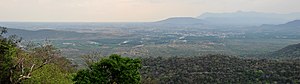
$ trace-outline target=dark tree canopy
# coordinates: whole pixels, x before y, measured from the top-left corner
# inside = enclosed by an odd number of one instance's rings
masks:
[[[10,39],[3,36],[3,34],[5,34],[7,32],[5,27],[0,27],[0,74],[1,72],[0,77],[0,83],[11,83],[10,78],[12,74],[10,72],[12,71],[10,71],[12,67],[10,66],[13,66],[13,59],[16,55],[16,50],[17,50],[15,46],[16,45],[15,42],[14,42]]]
[[[73,81],[75,81],[76,84],[97,84],[102,83],[106,84],[111,83],[111,84],[115,83],[128,84],[136,84],[140,83],[141,77],[139,70],[141,67],[141,61],[138,59],[133,59],[126,57],[122,57],[119,55],[114,54],[106,58],[104,58],[88,67],[90,69],[80,70],[74,78]]]

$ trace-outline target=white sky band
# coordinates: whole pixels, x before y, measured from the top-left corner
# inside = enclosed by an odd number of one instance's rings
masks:
[[[282,13],[300,12],[300,0],[0,0],[0,21],[34,21],[38,22],[42,21],[47,22],[145,22],[161,20],[167,18],[172,17],[187,16],[194,17],[206,12],[232,12],[240,10],[247,11],[267,12]]]

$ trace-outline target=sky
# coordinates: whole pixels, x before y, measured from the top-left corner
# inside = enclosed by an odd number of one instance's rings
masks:
[[[285,13],[300,12],[300,0],[0,0],[0,21],[6,21],[45,22],[147,22],[156,21],[164,19],[171,17],[195,17],[207,12],[212,12],[216,13],[242,11],[270,12],[273,13]]]

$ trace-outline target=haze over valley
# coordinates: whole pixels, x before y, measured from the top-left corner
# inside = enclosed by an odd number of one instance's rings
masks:
[[[96,84],[100,83],[109,84],[179,84],[226,83],[259,84],[263,83],[280,84],[296,84],[300,83],[300,11],[299,1],[291,0],[215,0],[208,1],[200,0],[188,0],[184,1],[176,0],[78,0],[28,0],[26,4],[19,0],[6,1],[0,0],[0,10],[4,10],[0,14],[0,56],[0,84],[33,84],[37,83],[54,84]]]
[[[106,23],[90,22],[91,23],[70,22],[0,22],[1,26],[9,27],[8,31],[10,35],[16,34],[17,35],[28,41],[41,42],[45,41],[46,39],[51,41],[54,45],[58,47],[64,52],[71,54],[71,58],[75,60],[81,58],[77,55],[99,51],[105,55],[113,54],[114,53],[126,56],[190,56],[210,54],[222,54],[243,56],[269,53],[280,49],[288,45],[299,43],[300,37],[300,23],[297,19],[300,15],[284,14],[249,12],[238,11],[233,13],[221,13],[217,14],[211,13],[205,13],[197,18],[189,17],[174,17],[159,21],[152,22],[120,23]],[[228,23],[220,23],[219,21],[224,21],[229,19]],[[268,19],[264,18],[259,17],[268,17]],[[250,24],[242,24],[247,22]],[[251,22],[257,22],[255,23],[250,23]],[[219,19],[216,21],[213,20]]]

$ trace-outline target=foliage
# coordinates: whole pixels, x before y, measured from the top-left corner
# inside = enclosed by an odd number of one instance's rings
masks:
[[[83,40],[79,40],[72,37],[84,37],[99,38],[93,34],[81,34],[69,32],[70,35],[63,34],[67,32],[57,32],[60,34],[50,35],[51,38],[64,39],[57,43],[63,48],[68,49],[79,49],[79,51],[74,50],[74,52],[80,53],[87,48],[94,48],[103,47],[99,50],[105,50],[110,53],[125,51],[131,51],[123,54],[130,56],[136,56],[140,55],[147,56],[163,56],[167,58],[143,58],[143,68],[139,71],[141,67],[141,61],[137,59],[123,58],[118,55],[112,55],[108,58],[104,58],[97,62],[92,59],[99,59],[96,57],[86,58],[91,60],[84,60],[89,67],[88,69],[80,70],[75,76],[72,81],[69,75],[74,71],[70,61],[63,57],[55,47],[46,43],[45,44],[29,47],[22,49],[18,46],[20,41],[15,35],[9,36],[3,35],[7,32],[5,27],[1,27],[0,38],[0,84],[15,83],[61,83],[66,84],[74,82],[78,84],[85,83],[139,83],[142,78],[141,83],[149,84],[166,83],[180,83],[184,84],[189,83],[248,83],[252,84],[257,83],[292,83],[300,83],[300,59],[290,60],[243,59],[235,57],[220,55],[210,55],[202,57],[189,57],[207,53],[216,53],[243,54],[249,55],[272,51],[289,43],[299,42],[299,34],[288,36],[288,40],[285,34],[278,34],[278,32],[252,33],[246,32],[246,34],[227,36],[230,38],[221,39],[217,36],[187,36],[183,39],[188,42],[182,42],[177,39],[186,33],[191,33],[198,30],[184,31],[177,35],[164,35],[169,32],[150,32],[143,31],[134,32],[137,34],[126,36],[114,37],[107,39],[94,40],[101,44],[91,44]],[[299,44],[292,45],[277,51],[269,57],[286,58],[292,58],[299,57]],[[57,31],[41,30],[37,35],[32,32],[27,33],[35,39],[46,33],[53,34]],[[70,41],[70,39],[65,40],[64,38],[70,38],[75,39],[76,46],[64,45],[63,43]],[[148,33],[147,40],[139,39]],[[125,40],[131,40],[127,43],[121,43]],[[195,35],[199,34],[204,32],[194,32]],[[166,57],[167,56],[183,56],[181,57]],[[230,32],[219,33],[219,34],[230,33]],[[146,53],[144,54],[137,54],[139,53]],[[93,50],[89,49],[87,51]]]
[[[27,80],[22,81],[22,83],[27,84],[36,84],[34,83],[43,84],[71,84],[74,82],[71,79],[72,75],[62,70],[58,65],[53,64],[49,64],[47,65],[46,65],[40,69],[33,72],[32,74],[33,74],[31,78]]]
[[[276,51],[269,54],[269,57],[277,58],[284,59],[291,59],[300,58],[300,43],[296,44],[289,45],[281,49]]]
[[[27,83],[25,82],[38,83],[50,83],[51,81],[58,80],[55,82],[68,83],[73,82],[69,79],[65,79],[73,70],[73,66],[72,66],[70,61],[65,58],[61,56],[60,52],[53,46],[49,44],[38,45],[32,46],[20,47],[21,43],[21,39],[18,39],[16,35],[8,36],[3,35],[7,32],[5,27],[1,27],[0,29],[2,29],[0,33],[0,71],[1,72],[0,79],[0,83],[8,84]],[[52,80],[47,80],[48,77],[51,77]],[[46,72],[50,74],[45,74]],[[44,79],[42,80],[39,79]]]
[[[139,71],[139,70],[141,67],[141,61],[138,59],[133,59],[126,57],[121,57],[120,55],[112,54],[114,55],[110,55],[108,58],[104,58],[97,62],[93,64],[88,68],[90,69],[81,70],[77,73],[73,80],[77,84],[92,84],[105,83],[105,84],[109,83],[113,84],[114,83],[118,83],[133,84],[140,83],[141,77]]]
[[[143,58],[142,63],[144,67],[141,70],[142,78],[142,82],[149,83],[154,83],[156,82],[164,84],[171,84],[175,83],[184,84],[207,83],[238,83],[247,84],[275,83],[284,84],[288,83],[292,84],[295,83],[295,84],[299,83],[300,77],[300,60],[277,60],[255,59],[244,59],[236,57],[221,55],[206,55],[208,56],[188,57],[168,57],[164,58],[162,57],[152,58],[154,57],[147,58]]]
[[[0,27],[0,74],[1,72],[0,79],[0,83],[10,83],[12,82],[12,78],[14,74],[11,73],[11,70],[15,67],[11,67],[14,65],[13,62],[13,61],[17,54],[17,49],[16,44],[20,41],[15,40],[11,37],[6,38],[3,34],[7,33],[6,28],[4,27]]]
[[[21,83],[41,83],[45,84],[54,83],[59,83],[68,84],[72,83],[70,76],[74,69],[71,62],[65,58],[61,56],[60,52],[53,46],[48,43],[46,43],[42,45],[34,45],[28,48],[27,49],[24,53],[27,53],[24,55],[20,55],[19,54],[18,59],[23,59],[24,61],[20,63],[26,68],[23,69],[31,69],[28,71],[25,72],[28,73],[29,78],[24,79],[19,81]],[[25,74],[23,73],[18,73],[21,74]],[[19,72],[21,71],[16,71]],[[32,70],[31,68],[32,66]]]
[[[102,54],[98,52],[94,52],[91,54],[87,54],[82,56],[83,62],[84,60],[85,66],[91,67],[89,66],[91,66],[98,61],[100,60],[98,59],[102,59],[100,58],[104,56],[100,55]]]

